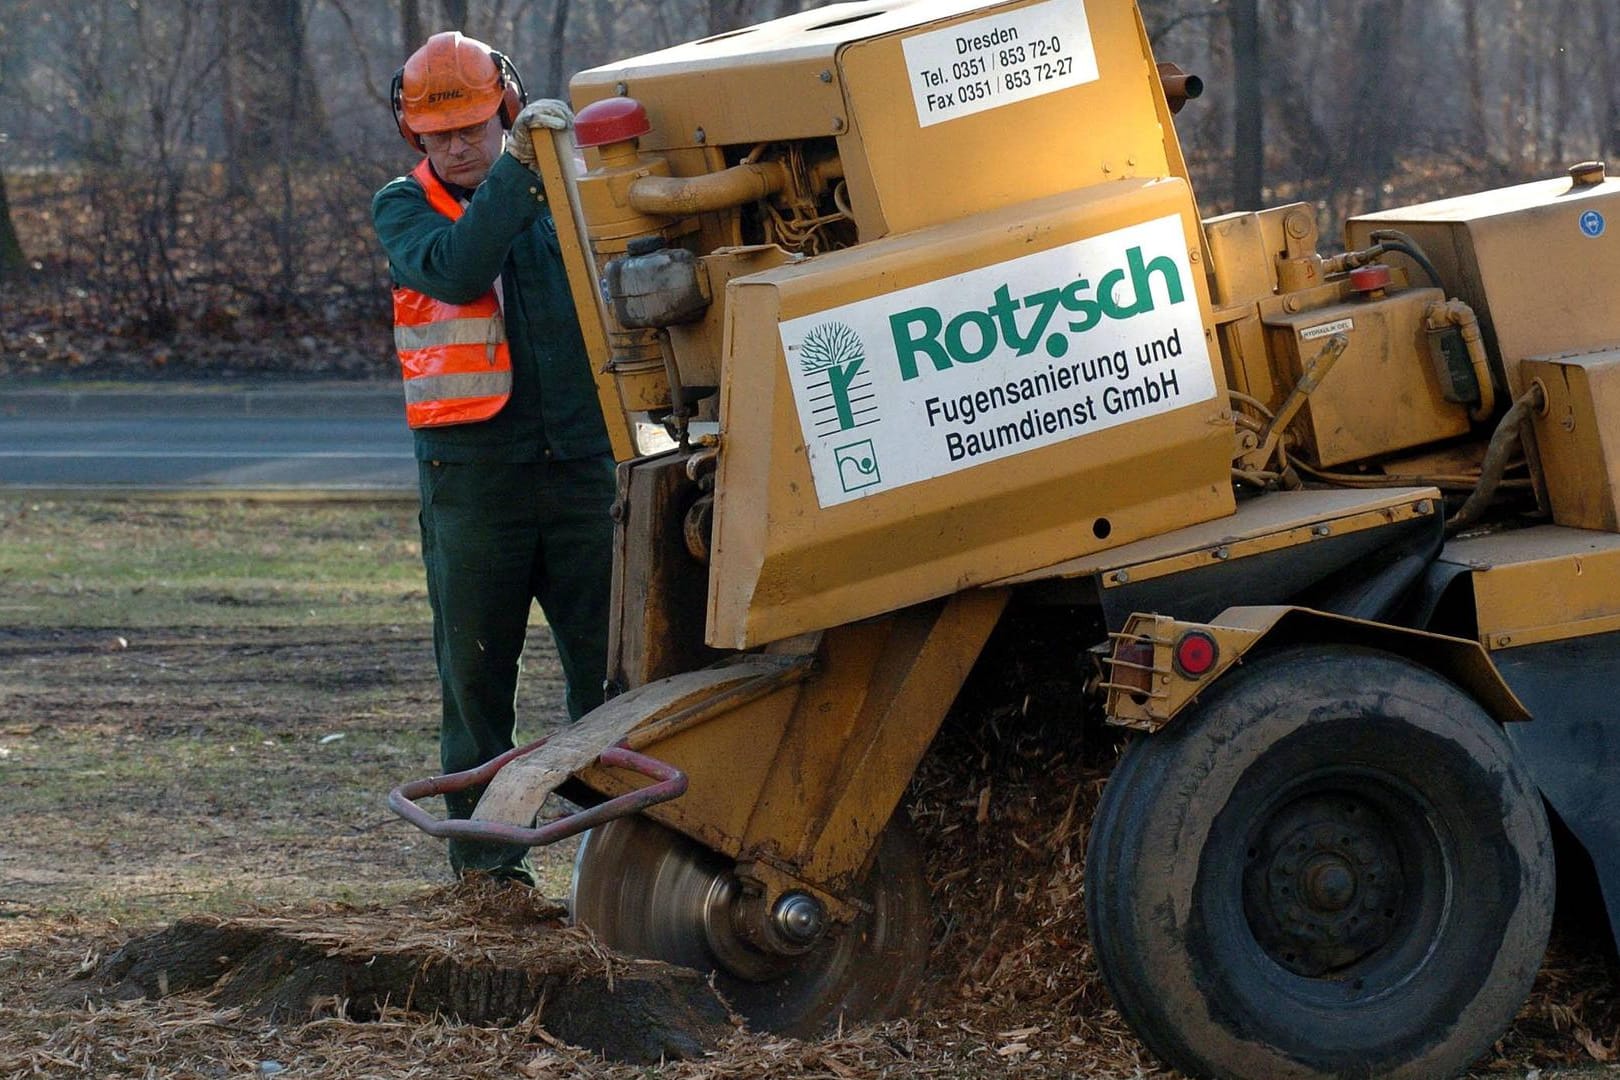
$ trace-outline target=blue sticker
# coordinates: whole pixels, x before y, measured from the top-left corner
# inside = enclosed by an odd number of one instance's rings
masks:
[[[1581,216],[1580,223],[1581,229],[1585,235],[1591,238],[1597,238],[1602,236],[1606,229],[1606,222],[1603,214],[1595,210],[1589,210]]]

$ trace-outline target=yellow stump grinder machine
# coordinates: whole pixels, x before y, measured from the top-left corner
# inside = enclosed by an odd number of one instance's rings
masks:
[[[1620,247],[1620,185],[1595,161],[1550,180],[1351,219],[1341,254],[1325,255],[1309,204],[1201,219],[1171,118],[1199,82],[1153,58],[1134,0],[857,0],[584,72],[571,81],[577,128],[537,147],[619,465],[609,701],[577,724],[476,771],[402,785],[393,806],[432,833],[539,844],[581,832],[571,912],[612,947],[705,970],[754,1026],[797,1034],[904,1009],[928,949],[929,897],[901,798],[991,633],[1029,624],[1020,666],[1076,673],[1075,728],[1096,719],[1137,732],[1107,783],[1088,841],[1084,902],[1099,967],[1121,1012],[1162,1060],[1194,1076],[1446,1076],[1486,1051],[1524,999],[1546,948],[1558,855],[1583,869],[1620,925]],[[411,801],[455,787],[483,789],[472,820],[437,822]],[[535,827],[542,800],[559,787],[582,811]],[[641,453],[637,438],[663,427],[665,449]]]

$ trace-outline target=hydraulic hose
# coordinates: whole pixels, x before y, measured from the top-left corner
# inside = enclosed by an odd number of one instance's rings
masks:
[[[1472,525],[1480,518],[1498,489],[1513,452],[1521,441],[1523,428],[1533,414],[1545,406],[1544,392],[1539,385],[1534,385],[1513,403],[1495,429],[1483,460],[1479,483],[1461,508],[1446,524],[1448,530],[1457,531]]]
[[[1382,245],[1386,251],[1397,251],[1412,259],[1425,273],[1435,287],[1444,289],[1438,270],[1414,239],[1399,230],[1380,230],[1372,233],[1369,238],[1376,244]]]

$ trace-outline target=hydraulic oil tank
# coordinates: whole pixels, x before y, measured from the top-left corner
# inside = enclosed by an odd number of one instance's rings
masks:
[[[728,280],[716,300],[724,305],[720,425],[706,633],[710,645],[738,649],[875,615],[1230,513],[1232,429],[1222,369],[1213,343],[1200,222],[1145,34],[1132,6],[1105,0],[1018,0],[1006,3],[870,1],[832,6],[578,75],[572,86],[576,104],[626,94],[643,103],[653,126],[640,145],[665,156],[676,176],[716,170],[737,161],[837,153],[838,205],[856,225],[857,243]],[[730,223],[706,220],[703,237],[753,243],[749,223],[773,208],[755,206]]]
[[[1348,344],[1323,381],[1319,392],[1311,394],[1292,427],[1301,442],[1295,452],[1321,468],[1332,468],[1467,434],[1470,428],[1467,409],[1446,400],[1428,358],[1424,316],[1427,306],[1445,299],[1439,289],[1401,289],[1385,295],[1381,288],[1368,293],[1342,286],[1340,302],[1291,310],[1287,305],[1270,302],[1262,306],[1270,353],[1289,386],[1298,381],[1331,338],[1341,334]]]
[[[1488,351],[1506,388],[1516,397],[1526,388],[1519,367],[1529,357],[1586,352],[1620,343],[1620,306],[1613,299],[1620,276],[1620,181],[1606,177],[1602,164],[1592,163],[1571,169],[1571,176],[1361,216],[1346,223],[1347,243],[1351,248],[1367,248],[1375,231],[1395,229],[1415,239],[1439,271],[1445,291],[1469,303],[1480,317]],[[1422,269],[1397,252],[1386,257],[1408,270],[1414,283],[1425,283]]]

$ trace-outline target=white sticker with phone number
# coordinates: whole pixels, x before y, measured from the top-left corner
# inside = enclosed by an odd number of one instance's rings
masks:
[[[924,127],[1095,81],[1100,76],[1084,4],[1073,0],[1049,1],[908,38],[902,42],[920,126]]]

